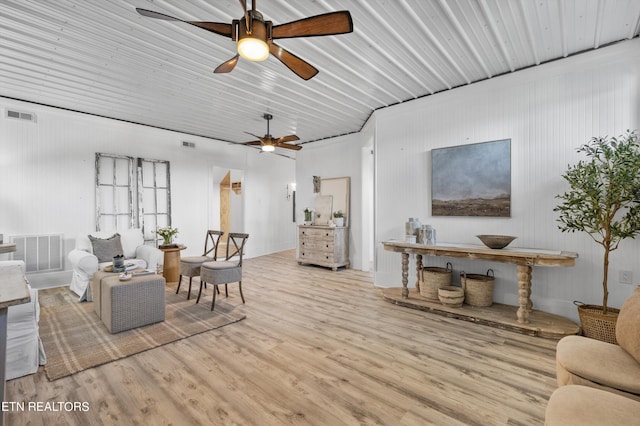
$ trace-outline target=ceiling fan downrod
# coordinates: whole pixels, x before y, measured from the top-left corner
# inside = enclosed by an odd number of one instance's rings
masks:
[[[273,117],[271,114],[265,113],[263,116],[264,119],[267,120],[267,133],[266,137],[271,137],[270,130],[270,121]]]

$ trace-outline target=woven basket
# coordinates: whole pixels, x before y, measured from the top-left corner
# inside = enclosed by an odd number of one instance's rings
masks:
[[[438,267],[424,267],[422,270],[422,279],[420,283],[420,295],[429,300],[434,301],[438,301],[438,289],[451,285],[452,281],[452,264],[448,262],[446,268]]]
[[[465,302],[471,306],[480,307],[487,307],[492,305],[493,301],[494,273],[492,269],[488,269],[486,275],[472,274],[466,274],[463,270],[461,273],[461,281],[465,296]]]
[[[577,306],[582,330],[584,336],[613,344],[617,344],[615,329],[619,312],[619,309],[612,308],[608,308],[606,315],[602,313],[602,306],[582,304]]]
[[[462,307],[465,298],[463,289],[459,287],[453,286],[446,286],[438,289],[438,298],[442,304],[451,307]]]

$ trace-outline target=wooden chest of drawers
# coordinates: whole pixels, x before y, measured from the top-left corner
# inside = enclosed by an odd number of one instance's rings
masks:
[[[332,268],[335,271],[339,267],[344,266],[348,267],[350,263],[348,249],[349,245],[348,236],[348,227],[311,226],[305,225],[300,225],[298,237],[298,256],[297,260],[299,264],[313,264]]]

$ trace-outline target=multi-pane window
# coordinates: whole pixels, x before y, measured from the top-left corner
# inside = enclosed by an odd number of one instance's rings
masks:
[[[143,230],[145,241],[153,245],[157,244],[156,227],[171,226],[170,178],[169,161],[153,160],[108,154],[96,153],[96,230],[121,230],[139,227]]]

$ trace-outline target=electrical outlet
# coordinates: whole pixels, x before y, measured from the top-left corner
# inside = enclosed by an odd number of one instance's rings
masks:
[[[632,271],[627,271],[621,270],[619,273],[619,282],[623,284],[632,284],[633,282],[633,275]]]

